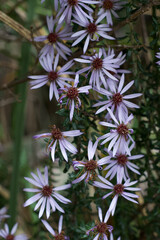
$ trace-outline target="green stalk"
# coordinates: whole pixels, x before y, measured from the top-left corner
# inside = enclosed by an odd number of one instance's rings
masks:
[[[27,85],[28,84],[24,83],[22,84],[17,86],[16,90],[16,94],[17,94],[21,102],[17,102],[14,107],[13,112],[13,138],[14,142],[13,147],[14,147],[13,156],[13,166],[12,164],[13,169],[11,181],[10,196],[10,206],[9,213],[11,217],[9,221],[10,226],[11,226],[15,223],[17,214],[17,201],[19,189],[20,164],[22,148],[22,144],[24,132],[25,111],[26,99],[26,89]],[[30,54],[31,45],[28,43],[22,43],[21,48],[21,52],[20,67],[18,75],[19,80],[27,74],[29,66]],[[29,0],[28,3],[27,15],[28,23],[27,25],[31,25],[30,24],[33,19],[35,6],[37,1]]]

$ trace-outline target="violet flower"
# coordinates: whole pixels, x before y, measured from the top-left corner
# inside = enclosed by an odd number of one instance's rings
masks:
[[[128,123],[133,119],[133,114],[130,114],[129,117],[119,115],[119,121],[117,120],[112,111],[108,108],[107,109],[112,119],[115,123],[116,124],[114,124],[107,122],[99,122],[99,124],[104,126],[112,128],[109,133],[106,134],[98,138],[101,139],[106,139],[100,144],[102,145],[109,141],[110,141],[109,145],[108,146],[108,151],[110,151],[113,147],[113,156],[115,156],[117,152],[118,151],[122,152],[125,151],[129,156],[131,155],[129,147],[130,142],[134,143],[134,141],[130,134],[134,133],[133,132],[133,129],[129,129],[128,127]]]
[[[36,207],[35,205],[34,211],[36,211],[40,206],[39,214],[39,218],[41,218],[46,208],[46,217],[49,218],[51,212],[51,208],[54,213],[56,210],[56,209],[63,213],[64,213],[64,211],[55,200],[56,199],[61,202],[61,203],[66,204],[70,203],[71,201],[58,193],[57,191],[59,191],[67,189],[71,187],[71,184],[68,184],[56,187],[53,188],[50,184],[49,186],[48,177],[48,169],[46,166],[44,172],[44,178],[38,168],[37,171],[38,176],[32,172],[31,173],[33,179],[31,178],[25,177],[25,181],[26,180],[30,183],[36,186],[38,188],[25,188],[23,191],[36,193],[35,195],[30,198],[24,203],[24,207],[26,207],[36,202],[37,202]]]
[[[47,150],[48,148],[48,151],[51,151],[51,157],[54,163],[55,159],[55,153],[57,144],[59,143],[60,149],[63,156],[66,161],[68,161],[68,157],[66,151],[67,150],[72,153],[75,154],[77,153],[77,149],[68,141],[67,142],[66,137],[72,137],[79,136],[83,133],[78,130],[67,131],[61,132],[59,128],[58,128],[54,125],[53,125],[50,133],[45,133],[37,135],[34,136],[35,139],[42,138],[49,138]]]
[[[85,28],[85,30],[81,30],[73,34],[72,35],[73,38],[77,38],[72,45],[73,46],[75,46],[76,45],[86,37],[86,38],[83,49],[83,53],[85,53],[87,50],[90,40],[94,41],[98,41],[100,36],[106,39],[113,40],[115,39],[106,33],[112,30],[112,29],[107,26],[109,25],[105,24],[99,24],[100,20],[99,21],[99,17],[95,22],[93,18],[88,19],[86,18],[82,19],[78,16],[75,16],[76,20],[73,20],[73,22],[74,22],[81,26]]]
[[[0,224],[2,220],[6,218],[7,218],[11,217],[5,213],[7,213],[7,209],[8,208],[4,207],[0,209]]]
[[[117,11],[121,9],[122,9],[123,5],[127,4],[126,3],[126,1],[116,0],[104,0],[100,1],[100,4],[99,4],[101,8],[100,9],[98,13],[98,14],[101,18],[101,20],[105,18],[106,16],[107,24],[109,25],[113,25],[112,16],[112,14],[115,18],[119,18],[119,17],[116,12]]]
[[[100,222],[94,226],[94,227],[89,230],[88,230],[86,234],[89,235],[90,235],[90,233],[95,236],[93,240],[97,240],[99,239],[104,240],[108,240],[108,235],[112,233],[113,229],[113,227],[112,226],[107,224],[107,222],[110,216],[110,212],[108,211],[107,211],[103,222],[102,211],[102,210],[99,206],[98,208],[98,214]]]
[[[157,52],[156,56],[159,60],[160,58],[160,52]],[[156,62],[159,66],[160,64],[160,60]]]
[[[62,67],[58,70],[57,69],[58,64],[59,60],[59,54],[57,54],[57,55],[54,62],[54,66],[52,66],[53,60],[53,58],[49,55],[40,59],[40,63],[45,70],[45,71],[49,73],[45,75],[37,75],[29,76],[27,77],[34,80],[30,82],[31,86],[31,89],[35,89],[39,88],[43,86],[49,82],[50,83],[49,92],[49,99],[52,100],[54,94],[56,99],[58,102],[59,96],[58,90],[57,88],[57,84],[60,88],[61,87],[65,86],[63,85],[70,86],[69,84],[64,81],[73,81],[73,79],[69,77],[65,77],[64,74],[75,74],[72,72],[68,71],[66,71],[74,65],[73,61],[70,61],[68,62]]]
[[[61,95],[59,99],[60,104],[62,104],[63,101],[66,97],[67,101],[66,106],[69,106],[70,112],[70,121],[72,121],[74,113],[74,110],[75,108],[78,109],[81,107],[81,101],[79,95],[80,94],[82,93],[89,94],[89,92],[88,90],[92,88],[90,85],[81,87],[77,87],[79,82],[79,75],[77,74],[75,78],[75,80],[72,86],[64,86],[64,87],[59,89],[59,92]]]
[[[40,55],[41,57],[45,57],[44,56],[49,54],[54,57],[55,53],[55,49],[60,56],[66,60],[67,60],[66,54],[67,55],[71,55],[72,52],[70,48],[63,44],[63,40],[69,40],[73,39],[71,37],[72,33],[71,30],[71,26],[65,26],[62,30],[62,24],[58,24],[56,18],[54,21],[52,15],[51,17],[47,16],[47,18],[46,16],[49,33],[48,35],[35,37],[34,40],[36,42],[42,42],[46,40],[48,41],[42,49],[41,48]],[[56,25],[57,23],[57,26],[54,25]]]
[[[126,191],[139,191],[142,189],[133,187],[130,187],[138,182],[136,181],[130,182],[130,179],[128,179],[123,185],[122,182],[122,177],[119,175],[117,178],[117,183],[118,184],[114,185],[110,182],[101,176],[99,174],[98,177],[103,183],[96,181],[93,182],[93,186],[98,187],[104,189],[108,189],[112,192],[110,192],[104,195],[102,199],[104,199],[113,194],[114,196],[110,204],[109,210],[108,211],[112,213],[112,217],[113,216],[115,211],[119,195],[130,201],[138,204],[138,202],[133,198],[139,198],[139,196],[135,194]]]
[[[4,225],[4,229],[1,229],[0,232],[0,237],[4,238],[2,239],[11,240],[28,240],[28,239],[27,235],[23,234],[21,234],[15,235],[16,231],[17,231],[18,223],[16,223],[13,227],[10,233],[9,228],[10,227],[6,224]]]

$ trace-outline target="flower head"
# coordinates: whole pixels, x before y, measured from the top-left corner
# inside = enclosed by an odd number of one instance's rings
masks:
[[[78,16],[75,16],[76,20],[72,21],[74,22],[81,26],[85,28],[84,30],[81,30],[73,34],[72,37],[76,37],[77,38],[75,42],[71,45],[73,46],[77,45],[80,41],[86,37],[86,39],[84,45],[83,52],[84,54],[87,50],[90,40],[94,41],[98,41],[100,36],[106,39],[114,40],[114,38],[108,35],[107,32],[111,31],[112,29],[107,26],[109,25],[105,24],[99,24],[100,20],[99,21],[99,17],[95,22],[93,18],[89,19],[86,18],[82,19]]]
[[[160,52],[157,52],[156,56],[159,60],[160,58]],[[160,64],[160,60],[156,62],[159,66]]]
[[[61,97],[59,98],[59,102],[62,103],[62,100],[66,98],[67,100],[66,106],[67,105],[68,105],[70,110],[70,121],[72,121],[74,113],[74,108],[79,109],[81,105],[81,101],[79,95],[79,94],[83,93],[87,94],[90,92],[87,90],[91,89],[91,86],[87,85],[89,86],[78,87],[79,79],[79,75],[76,75],[75,80],[72,86],[64,86],[64,87],[59,89],[59,93],[61,93]]]
[[[49,93],[49,99],[52,100],[54,94],[57,101],[58,101],[59,97],[58,89],[57,88],[57,84],[60,88],[61,87],[65,86],[63,85],[70,86],[69,84],[64,81],[74,81],[71,78],[63,76],[65,74],[75,74],[72,72],[66,71],[74,65],[73,61],[70,61],[66,63],[63,67],[58,70],[57,69],[58,64],[59,60],[59,54],[57,54],[57,55],[54,62],[54,66],[52,66],[53,60],[53,58],[49,55],[40,59],[40,62],[42,66],[48,74],[44,75],[27,76],[29,77],[27,78],[34,79],[30,82],[31,86],[31,89],[36,89],[41,87],[48,83],[50,84]]]
[[[140,191],[140,188],[130,187],[133,185],[137,183],[137,181],[130,182],[130,179],[128,179],[123,185],[122,182],[122,177],[121,175],[117,176],[117,184],[114,185],[110,182],[101,176],[99,174],[98,177],[103,183],[96,181],[93,182],[93,186],[98,187],[104,189],[108,189],[112,192],[110,192],[103,196],[103,200],[112,194],[114,195],[114,196],[110,204],[109,210],[108,211],[112,213],[113,216],[116,208],[116,207],[119,195],[130,201],[135,203],[139,203],[133,198],[138,198],[139,196],[135,194],[126,191]]]
[[[101,20],[106,17],[106,18],[108,25],[113,25],[112,16],[112,15],[116,18],[118,18],[118,16],[116,12],[117,11],[121,9],[122,9],[123,5],[127,3],[125,1],[117,0],[104,0],[100,1],[100,4],[99,4],[101,8],[100,9],[98,13],[99,16],[101,16]]]
[[[108,236],[112,233],[113,228],[112,226],[107,224],[107,222],[110,216],[110,212],[108,211],[107,211],[103,222],[102,211],[102,210],[99,206],[98,210],[99,220],[100,220],[94,227],[89,230],[88,230],[86,234],[88,235],[92,232],[93,236],[94,234],[94,239],[96,240],[101,239],[108,240]]]
[[[93,56],[88,56],[82,55],[81,57],[83,58],[75,58],[75,62],[76,61],[83,63],[87,63],[90,65],[87,67],[83,68],[83,69],[78,71],[77,74],[80,74],[84,72],[88,72],[87,75],[90,73],[91,73],[89,84],[93,86],[93,87],[97,87],[97,89],[100,89],[100,85],[104,85],[105,89],[107,87],[106,78],[107,77],[115,81],[119,81],[118,80],[114,75],[117,71],[116,69],[120,67],[119,66],[117,63],[119,62],[119,58],[115,58],[115,54],[112,54],[108,56],[104,57],[104,53],[103,49],[99,49],[99,52],[94,54]]]
[[[21,234],[15,235],[18,225],[18,223],[16,223],[13,227],[10,233],[9,228],[10,227],[6,224],[4,225],[4,229],[0,230],[0,235],[3,239],[10,240],[27,240],[28,238],[25,234]]]
[[[70,239],[66,236],[64,236],[64,234],[62,230],[63,218],[62,214],[59,219],[58,229],[58,233],[56,234],[54,230],[47,221],[43,220],[41,220],[44,225],[46,228],[51,234],[54,238],[56,240],[68,240]]]
[[[27,192],[33,192],[37,194],[35,195],[30,198],[24,203],[24,207],[25,207],[32,204],[33,203],[37,202],[36,207],[35,205],[34,211],[35,211],[40,207],[39,213],[39,217],[40,219],[43,214],[46,207],[46,215],[48,219],[49,217],[51,212],[51,208],[54,213],[56,210],[56,209],[63,213],[64,213],[64,211],[55,200],[56,199],[61,202],[61,203],[66,204],[70,203],[71,201],[58,193],[56,192],[59,191],[64,190],[70,188],[72,184],[68,184],[53,188],[50,184],[49,186],[48,175],[48,169],[46,166],[44,172],[44,178],[38,168],[37,171],[38,176],[32,172],[31,173],[33,179],[31,178],[25,177],[25,181],[26,180],[37,187],[38,188],[27,188],[23,190]]]
[[[79,136],[83,133],[79,130],[65,131],[63,132],[58,128],[54,125],[53,125],[50,133],[46,133],[37,135],[34,136],[35,139],[42,138],[49,138],[48,145],[48,151],[51,151],[51,156],[53,161],[55,161],[55,152],[57,144],[59,143],[60,149],[63,156],[66,161],[68,161],[68,157],[66,151],[67,150],[72,153],[75,154],[77,153],[77,149],[68,141],[64,138],[68,137],[72,137]]]
[[[126,95],[123,94],[133,85],[134,81],[132,81],[129,83],[124,87],[124,74],[122,74],[120,81],[115,90],[113,90],[113,92],[108,91],[105,89],[99,88],[101,89],[95,89],[96,91],[105,96],[107,96],[108,100],[104,101],[100,101],[97,103],[93,105],[93,107],[102,106],[96,113],[97,114],[98,114],[104,111],[105,111],[109,106],[114,113],[115,110],[115,116],[118,116],[118,114],[123,115],[128,115],[128,108],[139,108],[139,106],[127,100],[129,100],[135,98],[136,98],[142,95],[141,93],[137,93]]]
[[[116,124],[114,124],[107,122],[99,122],[99,124],[104,126],[112,128],[109,133],[106,134],[98,138],[101,139],[106,139],[100,144],[102,145],[109,141],[110,141],[109,145],[108,146],[108,151],[110,151],[113,147],[113,156],[115,156],[118,150],[122,152],[124,152],[124,151],[129,155],[131,155],[130,152],[129,146],[130,142],[134,143],[134,141],[131,136],[132,135],[129,135],[133,133],[133,129],[131,129],[128,127],[128,123],[133,119],[133,115],[132,114],[127,117],[119,114],[119,120],[117,120],[112,111],[108,108],[107,109],[112,119],[115,123]]]
[[[47,15],[47,22],[49,33],[48,35],[35,37],[34,40],[34,41],[38,42],[42,42],[46,40],[47,40],[47,42],[40,52],[40,56],[42,57],[49,54],[54,57],[55,53],[55,51],[63,58],[67,60],[66,54],[67,55],[69,55],[73,52],[67,46],[62,43],[64,39],[65,40],[71,40],[71,34],[72,36],[71,27],[67,25],[62,30],[62,24],[58,24],[57,23],[57,20],[53,20],[53,16],[49,17]],[[56,26],[55,26],[56,24],[58,25]]]
[[[6,218],[7,218],[11,217],[5,213],[7,213],[7,209],[8,208],[4,207],[0,209],[0,224],[2,220]]]

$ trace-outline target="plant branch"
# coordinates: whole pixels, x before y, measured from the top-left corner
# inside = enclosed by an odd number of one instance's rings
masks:
[[[160,5],[160,0],[149,0],[151,1],[147,4],[141,7],[141,8],[136,11],[130,16],[126,19],[115,26],[114,30],[118,30],[120,28],[133,21],[139,16],[146,12],[151,8],[154,6]]]

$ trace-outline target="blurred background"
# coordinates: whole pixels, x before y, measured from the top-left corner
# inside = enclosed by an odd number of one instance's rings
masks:
[[[35,46],[20,35],[6,24],[0,21],[0,208],[7,206],[12,217],[9,222],[12,226],[16,220],[20,223],[20,231],[24,231],[33,239],[46,239],[38,220],[37,214],[32,211],[34,207],[28,208],[23,208],[23,203],[30,195],[24,194],[22,190],[27,186],[23,176],[29,176],[30,171],[34,171],[37,167],[42,168],[47,163],[48,159],[45,152],[45,144],[41,141],[36,141],[32,139],[33,135],[39,132],[46,132],[51,124],[55,124],[61,127],[64,119],[55,113],[60,109],[54,98],[50,103],[48,96],[48,85],[36,90],[30,90],[30,88],[27,76],[33,74],[41,74],[43,71],[38,62],[38,54],[39,48]],[[155,53],[159,51],[160,41],[160,8],[153,6],[147,11],[133,22],[128,24],[121,28],[116,30],[117,44],[123,45],[114,49],[118,54],[121,49],[126,55],[126,62],[123,68],[131,70],[133,74],[127,75],[127,81],[135,79],[135,87],[134,91],[143,93],[143,97],[138,102],[140,109],[133,112],[136,118],[134,124],[136,147],[135,154],[143,153],[145,157],[137,163],[140,168],[141,175],[140,182],[143,196],[140,194],[140,204],[138,207],[128,203],[126,205],[122,202],[112,222],[115,227],[115,236],[121,235],[123,240],[129,240],[136,239],[143,240],[160,239],[160,166],[159,158],[160,140],[159,125],[160,127],[160,87],[159,83],[160,75],[160,69],[156,64]],[[47,0],[42,6],[39,0],[0,0],[0,10],[22,25],[33,33],[39,35],[47,34],[46,21],[46,15],[57,14],[53,11],[54,2]],[[82,239],[83,234],[79,235],[85,230],[85,224],[88,220],[86,208],[82,209],[84,215],[84,219],[79,221],[80,226],[67,228],[73,233],[71,239]],[[132,0],[120,14],[121,19],[128,17],[136,11],[141,5],[150,3],[147,1],[142,1]],[[63,184],[67,178],[67,174],[63,173],[64,166],[59,167],[57,163],[53,170],[53,178],[59,184]],[[95,207],[88,217],[91,222],[97,215]],[[90,99],[94,99],[94,95],[90,94]],[[115,22],[115,27],[118,23],[119,22]]]

